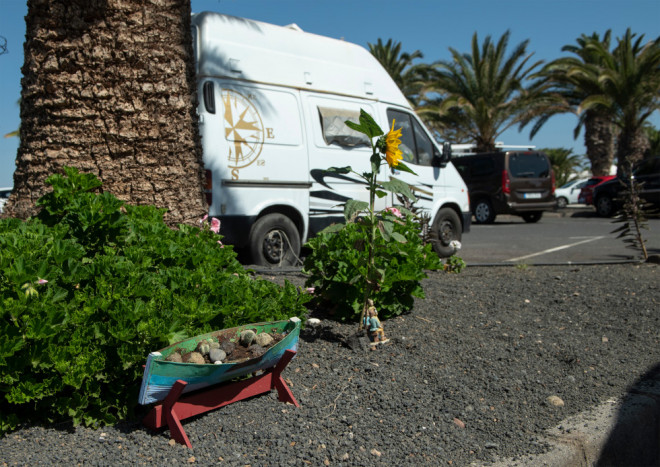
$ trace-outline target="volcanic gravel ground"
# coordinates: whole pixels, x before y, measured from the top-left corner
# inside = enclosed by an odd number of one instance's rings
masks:
[[[470,267],[458,275],[434,273],[423,283],[427,298],[416,302],[413,312],[383,323],[390,342],[373,351],[354,351],[344,343],[357,327],[323,319],[322,309],[312,313],[322,319],[321,324],[303,329],[298,356],[283,373],[301,407],[278,403],[275,392],[225,407],[183,423],[194,449],[170,443],[168,431],[153,433],[136,421],[96,430],[65,425],[23,428],[0,439],[0,466],[46,464],[73,465],[162,465],[219,464],[236,466],[287,465],[482,465],[499,458],[517,458],[542,452],[548,447],[540,441],[546,429],[559,424],[563,418],[591,408],[611,398],[625,396],[628,387],[659,363],[660,266],[626,264],[620,265],[507,268]],[[287,278],[302,286],[303,275],[272,276],[277,282]],[[548,396],[556,396],[565,402],[563,408],[548,403]]]

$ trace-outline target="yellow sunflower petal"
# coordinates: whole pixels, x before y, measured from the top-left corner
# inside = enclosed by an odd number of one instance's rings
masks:
[[[388,164],[391,168],[396,167],[402,159],[402,152],[398,148],[401,143],[400,138],[402,133],[402,129],[394,130],[395,120],[393,118],[392,126],[385,139],[386,145],[386,160]]]

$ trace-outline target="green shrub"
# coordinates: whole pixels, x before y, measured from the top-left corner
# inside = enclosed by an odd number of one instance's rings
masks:
[[[350,222],[337,231],[331,229],[321,232],[307,243],[311,250],[304,263],[303,271],[309,275],[306,286],[315,286],[315,295],[330,303],[336,319],[343,321],[358,321],[363,308],[364,286],[363,279],[366,275],[367,264],[365,250],[367,242],[367,232],[359,226],[359,222]],[[409,215],[404,220],[392,223],[394,231],[405,238],[404,242],[392,240],[386,241],[381,235],[375,236],[375,267],[380,277],[377,284],[372,291],[371,297],[381,319],[387,319],[412,309],[415,297],[424,298],[424,294],[420,281],[427,277],[425,270],[441,269],[443,266],[430,244],[424,246],[419,235],[419,228]]]
[[[175,231],[163,223],[163,211],[150,206],[129,206],[107,193],[94,194],[101,184],[96,177],[66,168],[66,176],[54,175],[47,180],[54,190],[39,201],[42,210],[39,216],[24,222],[14,219],[0,220],[0,399],[0,434],[13,429],[21,422],[70,420],[90,426],[113,422],[130,415],[136,404],[143,364],[148,353],[189,336],[246,323],[282,319],[304,315],[307,296],[289,282],[282,287],[269,281],[253,279],[236,260],[234,250],[219,243],[220,236],[206,228],[182,225]]]

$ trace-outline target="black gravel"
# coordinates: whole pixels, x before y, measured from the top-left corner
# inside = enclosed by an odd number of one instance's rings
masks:
[[[627,264],[619,265],[510,268],[468,267],[460,276],[434,272],[423,284],[428,298],[417,301],[412,313],[383,323],[390,342],[375,351],[354,351],[344,343],[356,328],[324,319],[317,327],[308,326],[302,333],[299,354],[283,373],[301,407],[278,403],[275,392],[222,408],[184,423],[194,449],[170,444],[168,431],[153,433],[136,421],[96,430],[70,426],[26,427],[0,439],[0,465],[137,465],[313,465],[482,465],[496,459],[542,453],[547,447],[540,439],[545,430],[560,423],[563,418],[589,409],[611,398],[625,395],[627,388],[660,361],[660,266]],[[553,406],[546,399],[554,395],[564,400],[564,407]],[[287,277],[301,286],[305,277],[293,274]]]

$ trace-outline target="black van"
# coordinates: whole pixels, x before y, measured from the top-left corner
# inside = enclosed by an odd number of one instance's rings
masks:
[[[543,211],[554,210],[556,206],[554,176],[549,159],[542,151],[498,151],[494,152],[462,156],[458,154],[453,155],[452,163],[457,168],[468,188],[472,213],[474,214],[476,223],[493,223],[497,214],[511,214],[520,216],[527,222],[532,223],[541,220]]]

